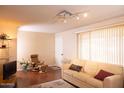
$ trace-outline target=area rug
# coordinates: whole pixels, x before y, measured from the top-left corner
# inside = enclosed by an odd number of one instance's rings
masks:
[[[31,86],[30,88],[74,88],[74,86],[65,81],[61,79],[57,80],[56,80],[44,83],[36,85]]]

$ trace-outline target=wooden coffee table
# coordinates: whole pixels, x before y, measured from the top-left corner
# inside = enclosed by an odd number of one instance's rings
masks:
[[[43,83],[50,81],[57,80],[57,79],[61,79],[61,70],[54,70],[50,67],[48,65],[47,72],[43,73],[39,73],[38,71],[30,71],[32,70],[28,71],[17,71],[16,75],[17,79],[17,87],[22,88],[28,88],[30,86],[38,84]]]

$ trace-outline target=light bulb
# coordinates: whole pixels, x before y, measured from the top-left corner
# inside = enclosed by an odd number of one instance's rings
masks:
[[[86,17],[89,15],[86,13],[84,13],[83,16]]]
[[[76,18],[78,21],[80,19],[78,15]]]
[[[63,22],[66,23],[67,23],[67,20],[65,18]]]

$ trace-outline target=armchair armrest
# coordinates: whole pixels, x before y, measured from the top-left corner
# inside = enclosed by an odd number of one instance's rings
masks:
[[[103,87],[106,88],[123,88],[123,79],[121,75],[115,75],[107,77],[106,77],[103,82]]]

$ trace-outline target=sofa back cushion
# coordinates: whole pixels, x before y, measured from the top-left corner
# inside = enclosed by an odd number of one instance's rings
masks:
[[[111,64],[103,63],[98,63],[98,67],[97,74],[101,69],[112,73],[114,74],[121,75],[122,75],[123,69],[123,67],[118,65]]]
[[[86,61],[86,63],[84,67],[84,72],[85,72],[93,76],[95,76],[98,68],[98,64],[95,62],[90,61]]]

